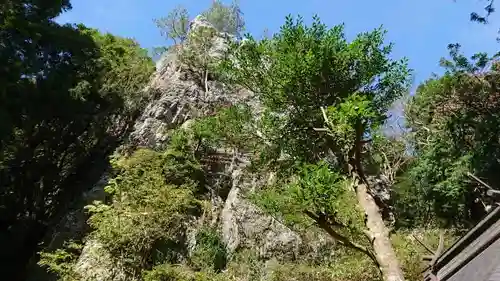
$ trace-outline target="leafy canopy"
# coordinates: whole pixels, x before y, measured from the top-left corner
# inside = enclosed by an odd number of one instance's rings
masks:
[[[214,0],[209,8],[200,14],[214,27],[217,32],[223,32],[240,38],[241,34],[244,30],[244,24],[243,14],[239,6],[239,1],[233,0],[228,6],[219,0]],[[172,41],[174,46],[179,46],[188,39],[190,31],[190,16],[188,10],[181,5],[178,5],[165,17],[158,18],[153,20],[160,31],[160,34],[169,41]],[[153,49],[153,54],[156,56],[168,50],[170,47],[157,47]],[[198,36],[211,37],[214,35],[204,34],[198,34]]]
[[[160,30],[160,34],[168,40],[172,40],[175,45],[183,43],[187,36],[189,28],[189,15],[187,9],[179,5],[169,12],[168,16],[157,19],[153,19],[155,23]]]
[[[351,179],[352,173],[348,165],[354,165],[352,158],[362,161],[365,138],[373,134],[387,118],[387,109],[409,88],[409,72],[405,60],[395,61],[389,58],[392,45],[385,45],[383,41],[384,32],[380,29],[360,34],[351,42],[346,41],[341,25],[328,29],[316,16],[310,26],[305,25],[300,17],[296,20],[289,16],[279,32],[270,39],[256,40],[249,35],[247,39],[233,44],[227,57],[219,66],[224,78],[234,83],[242,85],[257,93],[265,110],[256,127],[267,144],[260,149],[261,163],[286,169],[278,169],[278,183],[265,189],[254,198],[259,205],[293,223],[307,223],[310,218],[331,236],[342,244],[375,258],[369,248],[370,243],[364,235],[363,216],[359,209]]]
[[[498,156],[500,152],[498,144],[498,119],[499,102],[497,90],[499,79],[495,56],[489,57],[483,53],[476,54],[469,59],[460,53],[459,44],[449,45],[451,60],[442,59],[442,64],[447,70],[445,75],[428,80],[419,87],[416,94],[411,100],[406,110],[408,126],[412,129],[410,140],[417,160],[410,172],[410,178],[426,200],[432,203],[432,207],[439,216],[449,222],[474,221],[480,218],[484,212],[484,207],[476,200],[485,192],[467,176],[468,172],[494,183],[498,180]]]
[[[24,265],[33,254],[38,241],[49,226],[92,179],[87,175],[104,164],[104,156],[121,139],[131,117],[130,111],[153,70],[152,62],[138,45],[130,40],[100,33],[80,25],[60,25],[53,20],[62,12],[71,9],[69,1],[8,1],[3,1],[0,10],[0,123],[0,215],[2,222],[0,226],[2,251],[1,258],[13,263],[5,266],[7,279],[20,279],[9,275],[23,272]]]
[[[310,164],[303,165],[299,170],[295,179],[284,183],[282,182],[267,188],[255,196],[255,200],[259,205],[281,217],[288,223],[297,227],[306,224],[308,219],[306,212],[309,212],[323,216],[328,223],[337,227],[346,227],[344,232],[350,235],[356,235],[363,238],[363,214],[358,207],[352,183],[337,173],[331,171],[325,161],[314,165]]]
[[[101,80],[103,84],[101,91],[108,93],[115,93],[120,96],[124,103],[124,109],[130,111],[136,111],[142,108],[148,99],[148,95],[144,89],[155,69],[152,59],[148,55],[146,49],[141,48],[137,41],[132,39],[115,36],[109,33],[104,34],[95,29],[87,28],[82,25],[78,25],[78,29],[85,35],[91,36],[99,48],[100,52],[98,63],[104,66],[106,70],[101,76]]]
[[[128,158],[120,158],[112,163],[117,174],[110,182],[106,189],[108,193],[113,195],[111,204],[107,205],[99,203],[88,207],[93,214],[89,221],[94,230],[93,234],[117,258],[128,263],[133,268],[143,268],[149,263],[148,259],[160,252],[163,257],[171,256],[171,253],[162,251],[169,248],[164,245],[176,244],[183,231],[183,221],[198,212],[199,204],[195,197],[195,193],[201,184],[194,175],[201,173],[199,165],[195,162],[189,162],[189,155],[185,155],[173,150],[162,153],[141,149]]]
[[[343,142],[348,143],[357,121],[363,122],[363,134],[367,134],[386,119],[386,112],[391,103],[403,93],[409,85],[408,70],[405,60],[395,61],[388,58],[392,45],[384,45],[383,40],[384,32],[379,28],[372,32],[359,34],[351,43],[345,40],[342,24],[329,29],[315,17],[311,26],[305,26],[301,18],[295,20],[290,15],[279,32],[273,38],[257,41],[249,35],[247,40],[232,45],[233,52],[221,65],[225,78],[242,85],[260,94],[259,98],[266,108],[262,118],[261,130],[273,145],[274,154],[278,155],[283,152],[299,159],[308,161],[321,159],[329,149],[338,154],[343,152]],[[336,136],[335,143],[323,132],[318,132],[314,128],[323,128],[325,120],[320,107],[326,108],[326,114],[331,122],[331,134]]]

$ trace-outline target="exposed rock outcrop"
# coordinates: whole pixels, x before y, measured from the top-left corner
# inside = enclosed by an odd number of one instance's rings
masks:
[[[123,265],[116,262],[115,261],[110,254],[99,242],[94,239],[90,239],[85,245],[75,267],[75,271],[82,281],[134,281],[136,279],[126,273],[127,271]]]
[[[239,248],[249,247],[257,251],[261,258],[267,258],[276,257],[293,259],[299,252],[299,248],[302,243],[300,236],[278,221],[265,213],[246,199],[242,190],[245,186],[240,169],[236,169],[232,174],[233,180],[233,186],[228,196],[221,214],[222,232],[222,236],[227,245],[228,252],[233,252]]]
[[[219,82],[215,80],[207,80],[206,87],[197,83],[192,71],[182,64],[177,55],[181,48],[189,47],[189,42],[184,46],[173,47],[163,55],[157,64],[157,70],[148,89],[156,95],[151,103],[149,103],[135,124],[131,139],[133,143],[142,146],[155,147],[167,142],[166,131],[179,126],[188,120],[198,117],[214,114],[216,109],[222,106],[227,106],[238,103],[246,103],[255,104],[254,94],[249,91]],[[212,39],[211,49],[207,51],[210,57],[219,57],[227,48],[228,34],[216,32]],[[199,28],[214,28],[201,16],[197,16],[191,24],[191,33]]]
[[[392,190],[390,182],[385,176],[381,175],[382,176],[371,176],[367,179],[370,187],[369,192],[373,197],[377,204],[381,209],[382,217],[383,215],[384,220],[390,223],[394,223],[395,219],[393,211],[394,211],[391,202],[391,195]]]
[[[105,187],[108,181],[108,175],[104,174],[101,178],[92,188],[92,189],[84,193],[81,202],[78,207],[67,213],[56,227],[57,231],[54,232],[48,246],[49,249],[60,247],[63,241],[76,238],[81,237],[88,231],[88,227],[86,223],[87,215],[83,207],[87,205],[91,204],[95,201],[104,201],[105,197],[104,187]]]
[[[213,114],[218,107],[243,102],[253,97],[252,93],[245,91],[237,91],[233,88],[216,81],[208,81],[210,91],[206,92],[207,87],[202,87],[190,76],[191,72],[186,70],[180,61],[178,55],[178,51],[175,47],[165,53],[157,63],[157,69],[146,91],[151,93],[151,100],[135,123],[133,131],[130,136],[130,140],[133,145],[155,148],[164,145],[167,141],[167,130],[181,126],[188,127],[189,120],[199,117]],[[125,269],[114,261],[98,241],[91,237],[85,244],[81,255],[77,262],[75,270],[86,281],[94,280],[111,281],[134,280],[131,276],[127,275]],[[191,24],[191,31],[201,27],[208,28],[214,28],[201,17],[197,17]],[[227,41],[222,37],[216,35],[213,39],[217,42],[214,46],[214,50],[210,50],[210,54],[217,54],[225,47],[221,44]],[[194,236],[195,231],[191,230],[188,236]],[[190,241],[191,245],[196,241]]]
[[[91,204],[95,201],[105,201],[105,195],[104,188],[108,181],[108,177],[107,173],[104,173],[96,184],[88,191],[84,192],[79,202],[68,211],[62,218],[46,235],[44,239],[46,244],[45,249],[47,251],[52,251],[63,247],[65,242],[73,241],[77,241],[83,238],[89,231],[89,227],[86,222],[88,218],[88,214],[84,208],[87,205]],[[33,261],[27,268],[28,275],[26,278],[27,281],[32,281],[55,280],[51,274],[47,273],[45,269],[36,266],[36,261],[34,258]]]
[[[131,143],[138,146],[144,146],[154,148],[164,145],[167,141],[167,130],[181,126],[185,128],[189,127],[189,121],[197,117],[214,114],[217,108],[238,103],[245,103],[251,106],[257,112],[260,105],[251,92],[223,84],[215,79],[207,81],[207,87],[201,85],[191,76],[192,72],[186,70],[177,56],[176,48],[172,48],[157,62],[157,70],[146,90],[152,94],[151,100],[135,123],[133,131],[130,136]],[[265,213],[245,198],[244,193],[251,189],[250,179],[244,178],[242,172],[244,165],[231,163],[225,166],[224,174],[231,174],[232,186],[226,199],[214,194],[212,224],[219,224],[229,252],[233,252],[239,248],[246,247],[256,249],[261,257],[267,259],[274,257],[293,259],[299,252],[299,248],[302,243],[300,236],[278,221]],[[83,280],[115,281],[134,280],[122,265],[114,261],[109,253],[103,247],[101,243],[90,236],[86,242],[75,267],[77,274],[81,276]],[[217,32],[214,39],[213,49],[209,51],[212,56],[217,56],[225,49],[228,36]],[[200,28],[214,28],[202,17],[197,17],[191,24],[191,31]],[[196,229],[194,224],[188,234],[188,249],[193,247]],[[92,191],[101,194],[104,186],[100,184],[100,189]]]

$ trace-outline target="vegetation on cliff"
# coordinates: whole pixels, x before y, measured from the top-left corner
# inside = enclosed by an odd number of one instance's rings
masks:
[[[419,280],[421,256],[426,252],[414,239],[415,235],[431,246],[438,245],[439,229],[445,229],[446,244],[450,244],[458,231],[476,223],[492,207],[484,188],[473,176],[492,184],[498,181],[499,128],[498,69],[497,57],[480,52],[469,59],[461,54],[459,44],[449,44],[450,58],[441,60],[445,75],[432,77],[419,86],[414,96],[408,97],[412,71],[408,68],[406,59],[391,59],[392,44],[385,42],[383,28],[359,34],[351,42],[345,38],[343,25],[328,27],[315,17],[310,25],[289,15],[280,30],[271,37],[257,40],[249,34],[243,36],[244,22],[238,2],[226,5],[217,0],[201,15],[213,26],[191,31],[188,11],[180,6],[164,18],[155,20],[162,34],[173,43],[181,71],[209,94],[208,80],[217,80],[233,91],[247,90],[254,93],[259,109],[243,103],[220,108],[211,116],[198,116],[183,126],[166,131],[168,141],[160,148],[133,147],[118,150],[138,115],[155,96],[145,89],[155,69],[152,60],[135,40],[102,33],[82,25],[58,25],[53,18],[71,7],[68,1],[7,1],[0,8],[0,239],[6,279],[22,279],[23,269],[37,249],[38,264],[61,280],[86,280],[77,267],[86,242],[97,240],[113,262],[119,264],[128,280],[277,280],[384,280]],[[256,247],[241,247],[229,252],[218,221],[221,202],[227,198],[237,169],[245,177],[263,180],[244,191],[244,197],[304,238],[317,235],[333,242],[317,251],[301,249],[290,258],[264,258]],[[87,186],[87,170],[94,168],[100,173],[108,163],[111,167],[105,200],[87,206],[90,231],[83,240],[67,241],[61,249],[39,249],[37,244]],[[392,105],[405,97],[406,131],[399,137],[387,137],[382,131]],[[227,47],[214,57],[214,37],[226,32]]]

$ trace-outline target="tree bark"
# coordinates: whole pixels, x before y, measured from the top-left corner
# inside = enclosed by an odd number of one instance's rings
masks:
[[[368,183],[364,171],[362,163],[363,155],[363,145],[371,140],[363,140],[366,131],[367,125],[362,119],[357,119],[355,126],[355,138],[354,145],[347,155],[346,163],[348,167],[347,173],[354,178],[358,203],[363,209],[365,213],[365,224],[368,229],[366,233],[373,247],[375,261],[378,266],[384,281],[404,281],[404,275],[397,257],[389,237],[389,231],[384,222],[380,209],[372,195],[368,191]],[[327,130],[336,126],[328,119],[325,109],[321,107],[324,120],[327,125]]]
[[[374,198],[368,193],[367,185],[363,183],[358,183],[356,190],[358,201],[365,213],[366,219],[366,225],[368,229],[367,233],[373,246],[374,254],[379,266],[380,271],[382,275],[383,280],[388,281],[405,281],[404,276],[399,262],[389,238],[389,231],[384,222],[378,206],[375,202]]]

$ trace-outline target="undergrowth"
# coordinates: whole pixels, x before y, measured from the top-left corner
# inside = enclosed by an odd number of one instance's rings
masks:
[[[255,249],[239,249],[233,253],[228,253],[219,229],[202,225],[196,230],[195,245],[191,250],[187,248],[187,228],[200,218],[209,204],[209,189],[206,169],[201,159],[221,146],[238,147],[243,146],[247,128],[234,120],[248,118],[248,108],[232,108],[215,116],[198,120],[186,130],[176,130],[171,133],[168,149],[161,151],[141,148],[127,156],[118,156],[111,159],[113,169],[111,178],[105,189],[109,196],[107,202],[97,202],[87,207],[91,215],[89,223],[93,230],[88,238],[97,239],[116,261],[120,261],[131,271],[134,278],[146,281],[178,280],[183,281],[235,280],[262,281],[342,281],[380,280],[380,273],[367,256],[333,243],[322,248],[313,254],[301,253],[292,261],[262,260]],[[317,212],[329,212],[335,221],[348,226],[343,232],[352,237],[361,237],[362,219],[360,210],[354,209],[354,197],[349,187],[349,181],[328,171],[325,162],[300,168],[295,178],[271,186],[251,196],[251,200],[300,233],[312,233],[314,222],[303,216],[303,210],[318,208]],[[425,251],[410,234],[418,235],[421,240],[435,248],[438,240],[438,230],[424,230],[417,232],[399,231],[392,235],[393,244],[403,267],[407,280],[420,280],[422,267],[419,262]],[[40,264],[64,281],[74,281],[81,280],[75,270],[75,265],[82,247],[75,244],[67,244],[65,248],[50,252],[42,252]],[[448,233],[446,242],[454,241],[453,233]]]

